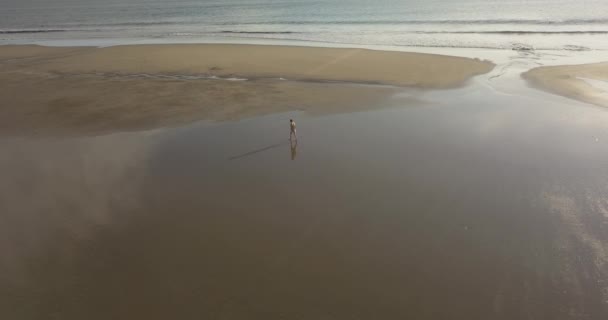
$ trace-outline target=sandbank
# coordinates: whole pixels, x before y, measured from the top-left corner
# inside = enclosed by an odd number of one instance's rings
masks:
[[[551,66],[535,68],[521,75],[534,87],[553,93],[570,98],[604,107],[608,107],[608,91],[600,84],[604,83],[608,85],[608,62],[578,65]]]
[[[417,99],[409,95],[394,95],[408,88],[417,90],[453,88],[463,86],[470,78],[490,71],[495,66],[491,62],[451,56],[358,49],[249,45],[198,44],[194,45],[132,45],[101,48],[81,47],[0,46],[0,80],[4,84],[0,89],[0,125],[4,130],[31,133],[35,131],[43,133],[51,129],[70,130],[74,128],[95,132],[118,129],[123,130],[179,124],[199,120],[223,121],[296,110],[314,114],[358,111],[373,108],[408,104]]]

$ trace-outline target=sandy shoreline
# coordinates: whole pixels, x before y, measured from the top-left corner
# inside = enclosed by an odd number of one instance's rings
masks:
[[[427,54],[351,49],[242,45],[202,45],[133,45],[102,48],[82,47],[0,46],[0,79],[4,85],[0,88],[0,126],[6,132],[24,133],[79,130],[94,132],[118,129],[125,130],[180,124],[198,120],[232,120],[272,113],[298,110],[315,114],[358,111],[373,108],[408,104],[417,99],[410,96],[394,99],[395,93],[403,92],[404,87],[420,89],[438,89],[459,87],[472,77],[493,70],[493,63],[473,59]],[[225,78],[245,78],[253,81],[229,81],[213,80],[214,77]],[[382,84],[390,86],[355,85],[355,83]]]
[[[522,77],[528,81],[534,87],[563,96],[604,107],[608,107],[608,92],[600,84],[608,81],[608,62],[589,64],[539,67],[522,74]]]

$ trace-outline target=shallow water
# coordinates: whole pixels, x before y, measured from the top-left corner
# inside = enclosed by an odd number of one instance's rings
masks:
[[[261,39],[290,40],[357,45],[383,45],[417,47],[480,48],[508,49],[515,48],[529,48],[571,51],[592,50],[608,50],[608,20],[605,14],[608,10],[608,3],[603,0],[572,1],[568,0],[513,0],[509,1],[491,0],[394,0],[362,1],[319,0],[313,1],[291,0],[208,0],[204,1],[116,0],[105,1],[89,0],[20,1],[16,0],[1,0],[0,5],[0,43],[22,43],[66,39],[152,39],[156,41],[205,41],[226,37],[234,41]]]
[[[526,94],[511,95],[478,83],[459,90],[427,92],[419,105],[357,113],[317,116],[296,113],[280,114],[235,122],[201,123],[181,128],[64,139],[7,138],[0,140],[0,236],[0,317],[4,319],[393,319],[604,319],[608,314],[608,119],[607,110],[521,88]],[[295,148],[288,140],[288,118],[298,121],[299,141]]]

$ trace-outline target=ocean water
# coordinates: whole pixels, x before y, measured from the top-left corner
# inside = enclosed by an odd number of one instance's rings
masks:
[[[557,50],[608,50],[608,0],[374,0],[201,0],[197,1],[185,0],[168,1],[154,0],[0,0],[0,43],[32,43],[49,40],[100,39],[144,39],[158,41],[204,41],[221,39],[237,42],[250,39],[305,41],[339,44],[378,45],[413,47],[432,47]]]

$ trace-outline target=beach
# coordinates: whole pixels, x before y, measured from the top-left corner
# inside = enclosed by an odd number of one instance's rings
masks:
[[[32,137],[4,134],[0,140],[0,211],[2,215],[0,251],[0,313],[6,319],[46,319],[51,314],[64,319],[202,318],[213,319],[409,318],[424,319],[601,319],[608,313],[606,301],[608,206],[606,199],[608,116],[604,109],[564,99],[553,100],[530,88],[530,95],[500,95],[484,86],[473,84],[459,89],[428,91],[409,104],[386,109],[375,103],[362,112],[338,112],[320,115],[303,112],[282,112],[231,121],[199,122],[142,130],[132,127],[100,131],[70,130],[66,137],[52,132]],[[298,124],[298,144],[288,142],[290,118]],[[56,115],[54,122],[69,128],[75,119]]]
[[[5,0],[0,8],[0,319],[19,320],[167,320],[374,320],[378,319],[453,320],[608,320],[608,21],[608,1],[526,0],[388,0],[364,1],[238,0],[204,1],[178,0]],[[292,120],[297,127],[297,138],[290,133]]]
[[[415,99],[410,96],[391,97],[405,89],[420,90],[455,88],[465,85],[470,78],[490,71],[494,66],[491,62],[448,56],[368,50],[276,46],[230,45],[165,45],[119,46],[105,48],[77,47],[0,46],[2,61],[0,79],[6,83],[0,90],[1,117],[2,129],[7,132],[26,133],[76,130],[94,132],[181,124],[199,120],[219,121],[240,119],[272,113],[299,110],[314,114],[359,111],[378,104],[387,107],[406,104]]]
[[[608,221],[606,154],[606,110],[582,103],[602,104],[601,95],[585,87],[603,78],[605,64],[540,67],[521,75],[511,62],[530,58],[529,51],[503,62],[445,55],[362,49],[236,44],[158,44],[97,47],[0,46],[0,173],[0,211],[3,217],[0,262],[0,315],[14,319],[45,319],[51,313],[64,319],[203,318],[231,319],[336,318],[500,319],[549,317],[553,319],[599,319],[608,313],[608,255],[606,248]],[[298,140],[287,141],[289,118],[298,123]]]

